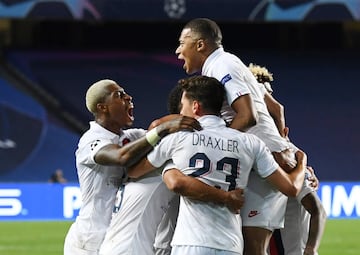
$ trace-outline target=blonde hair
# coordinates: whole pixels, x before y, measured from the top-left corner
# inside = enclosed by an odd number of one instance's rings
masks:
[[[258,65],[251,63],[250,62],[249,67],[248,67],[253,74],[257,80],[258,82],[262,83],[269,82],[273,81],[273,74],[269,72],[267,68],[266,67],[262,67]]]
[[[86,106],[89,111],[94,114],[96,113],[97,105],[99,103],[103,101],[105,97],[108,92],[107,88],[111,85],[115,85],[118,84],[114,81],[109,79],[105,79],[97,82],[91,85],[88,89],[86,93]]]

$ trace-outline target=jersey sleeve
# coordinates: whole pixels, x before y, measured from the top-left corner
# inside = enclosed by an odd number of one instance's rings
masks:
[[[173,144],[177,144],[174,142],[176,141],[178,136],[179,131],[178,133],[168,135],[160,140],[160,141],[154,148],[147,156],[148,161],[155,167],[159,167],[163,165],[167,160],[171,159],[172,152],[174,148]]]
[[[305,179],[303,185],[303,186],[300,192],[296,198],[299,203],[301,203],[301,200],[308,194],[315,191],[315,189],[314,188],[310,186],[310,181],[307,179],[312,176],[311,172],[310,171],[306,169],[305,172]]]
[[[263,178],[265,178],[272,174],[279,166],[277,162],[275,160],[269,149],[265,144],[265,143],[256,137],[254,135],[254,148],[256,157],[255,158],[254,170]]]
[[[221,82],[224,86],[226,90],[226,93],[229,106],[230,105],[239,97],[251,93],[245,80],[245,76],[242,72],[240,66],[236,65],[225,64],[222,68],[219,68],[217,76],[218,76],[217,79],[221,81]]]
[[[227,101],[229,105],[239,97],[243,95],[249,94],[251,93],[246,83],[245,76],[243,70],[244,66],[238,58],[230,54],[216,61],[221,61],[221,63],[218,62],[214,64],[216,67],[206,71],[202,74],[213,77],[220,81],[224,86],[226,90]]]
[[[86,144],[87,148],[83,148],[83,151],[87,151],[87,150],[91,153],[86,153],[82,154],[85,156],[86,154],[86,158],[82,159],[84,160],[84,164],[96,164],[95,160],[94,158],[98,151],[105,146],[111,144],[113,144],[112,140],[107,138],[98,138],[96,140],[90,141],[87,145]]]
[[[141,129],[129,129],[124,131],[122,135],[119,137],[119,141],[115,142],[114,137],[110,137],[106,135],[98,137],[95,139],[89,141],[84,147],[85,148],[81,148],[81,151],[83,151],[82,156],[83,154],[82,160],[84,164],[96,164],[94,157],[98,152],[101,149],[105,146],[112,144],[117,143],[121,146],[123,146],[128,143],[137,139],[145,135],[146,131],[147,130]]]
[[[171,170],[169,169],[177,168],[175,164],[174,164],[172,160],[170,160],[166,162],[162,170],[162,176],[164,175],[166,171]]]

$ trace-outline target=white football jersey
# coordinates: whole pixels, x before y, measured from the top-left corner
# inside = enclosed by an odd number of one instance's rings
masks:
[[[126,176],[124,168],[116,166],[106,166],[97,164],[94,160],[94,156],[100,149],[109,144],[116,144],[123,145],[144,135],[146,131],[142,129],[132,129],[124,130],[120,136],[102,127],[94,121],[90,121],[90,128],[80,139],[76,153],[76,163],[82,200],[82,205],[74,223],[70,230],[73,237],[78,240],[71,240],[77,246],[91,250],[98,250],[104,237],[106,229],[109,225],[114,204],[116,192]]]
[[[214,115],[207,115],[198,119],[204,130],[192,132],[179,132],[165,136],[147,157],[151,164],[158,167],[170,159],[184,174],[192,176],[210,185],[227,191],[236,188],[242,188],[246,187],[250,170],[254,169],[261,176],[265,178],[275,171],[278,166],[269,150],[262,141],[253,135],[240,132],[226,127],[224,120]],[[236,216],[227,207],[215,204],[201,202],[181,197],[179,214],[172,245],[187,245],[202,246],[242,253],[243,247],[243,242],[241,230],[241,224]]]
[[[225,52],[223,48],[218,48],[206,60],[202,69],[202,75],[213,77],[220,81],[224,86],[226,90],[227,100],[225,102],[221,113],[223,118],[226,122],[230,123],[235,115],[235,111],[231,108],[231,104],[239,97],[246,94],[251,94],[256,109],[258,114],[258,123],[246,132],[254,134],[264,141],[271,151],[279,152],[289,148],[287,141],[282,137],[281,137],[273,120],[267,109],[266,103],[264,101],[264,91],[261,89],[265,86],[259,83],[246,65],[236,56],[230,53]]]
[[[112,218],[104,240],[100,249],[99,255],[127,255],[150,254],[154,254],[154,244],[156,232],[163,216],[167,210],[170,202],[176,194],[169,190],[163,182],[160,174],[154,171],[136,180],[132,180],[122,185],[118,191]]]

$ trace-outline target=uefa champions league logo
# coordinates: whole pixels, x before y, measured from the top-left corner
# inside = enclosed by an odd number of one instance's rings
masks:
[[[164,3],[164,10],[169,17],[172,18],[181,18],[186,11],[186,4],[185,0],[165,0]]]

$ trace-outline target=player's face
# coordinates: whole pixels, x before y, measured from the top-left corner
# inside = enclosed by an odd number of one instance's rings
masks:
[[[183,68],[186,72],[188,74],[193,74],[201,70],[202,66],[202,64],[200,54],[198,50],[198,42],[200,38],[196,38],[194,34],[192,33],[190,28],[185,28],[187,29],[183,29],[179,38],[179,45],[176,50],[175,52],[178,56],[178,59],[184,60],[184,63]]]
[[[132,102],[132,97],[125,92],[123,88],[118,85],[112,85],[109,89],[109,95],[105,101],[108,111],[108,121],[113,123],[121,128],[126,127],[132,125],[134,120],[133,111],[134,106]]]
[[[185,91],[182,95],[180,109],[180,114],[191,117],[195,117],[193,109],[193,101],[189,100],[186,96],[186,92]]]

